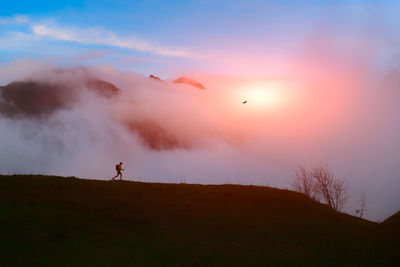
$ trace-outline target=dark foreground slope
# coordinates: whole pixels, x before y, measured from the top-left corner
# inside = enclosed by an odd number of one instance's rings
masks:
[[[393,249],[387,249],[387,253],[389,257],[393,259],[397,259],[397,266],[399,266],[400,264],[400,211],[398,212],[387,219],[382,223],[381,224],[380,231],[384,233],[380,235],[386,237],[385,241],[384,243],[387,248],[395,248]]]
[[[103,266],[265,266],[269,265],[340,266],[394,265],[398,243],[394,242],[387,245],[380,225],[336,212],[297,193],[264,187],[225,185],[188,185],[100,181],[69,178],[38,176],[0,176],[0,265]]]

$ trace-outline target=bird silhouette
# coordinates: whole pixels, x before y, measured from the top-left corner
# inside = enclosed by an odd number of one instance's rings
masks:
[[[246,104],[247,102],[247,100],[246,100],[242,102],[242,104]]]

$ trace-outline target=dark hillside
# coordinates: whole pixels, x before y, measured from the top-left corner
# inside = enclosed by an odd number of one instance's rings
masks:
[[[399,211],[381,223],[380,228],[380,233],[379,237],[380,239],[378,243],[382,245],[382,249],[386,250],[393,262],[400,264],[400,211]]]
[[[258,266],[276,265],[317,266],[361,266],[394,265],[394,252],[399,248],[398,243],[383,247],[378,246],[380,225],[354,217],[336,212],[295,192],[264,187],[228,185],[197,185],[99,181],[70,178],[39,176],[0,176],[0,265],[36,265],[69,266],[73,265],[96,266],[119,266],[123,265],[140,266]],[[388,248],[393,252],[388,254]]]
[[[388,225],[388,226],[391,225],[395,226],[400,227],[400,211],[396,213],[391,216],[384,221],[383,224]]]

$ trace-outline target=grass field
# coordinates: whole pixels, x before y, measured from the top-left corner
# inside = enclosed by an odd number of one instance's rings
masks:
[[[386,222],[379,224],[336,212],[324,205],[315,202],[298,193],[265,187],[230,185],[201,185],[146,183],[119,181],[104,181],[36,175],[0,176],[0,266],[196,266],[394,266],[399,263],[400,245],[399,215],[394,216]]]

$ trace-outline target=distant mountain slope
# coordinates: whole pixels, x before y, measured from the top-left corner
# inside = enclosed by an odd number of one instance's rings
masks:
[[[205,90],[206,89],[203,84],[194,80],[190,79],[186,77],[181,77],[172,81],[174,82],[172,83],[183,84],[187,84],[195,87],[199,89]]]
[[[173,80],[172,82],[178,84],[186,84],[195,87],[199,89],[205,90],[206,89],[204,85],[199,82],[189,78],[185,77],[180,77],[178,78]],[[148,78],[156,81],[163,82],[163,80],[159,77],[152,74],[151,73],[148,77]]]
[[[387,246],[380,246],[383,241],[378,232],[381,225],[344,214],[338,213],[295,192],[264,187],[228,185],[198,185],[100,181],[69,178],[38,176],[0,176],[0,266],[28,265],[33,266],[179,266],[360,266],[395,265],[395,253],[399,248],[397,242]]]
[[[110,98],[115,96],[119,94],[121,91],[120,89],[111,83],[105,81],[100,79],[94,78],[87,80],[86,85],[88,89],[98,93],[99,94],[105,97]]]
[[[94,76],[85,72],[77,79],[62,79],[59,77],[50,81],[43,79],[20,81],[14,81],[4,86],[0,86],[0,119],[3,117],[15,119],[22,118],[30,120],[39,119],[43,123],[58,111],[71,109],[77,105],[86,105],[88,101],[80,101],[82,91],[89,91],[102,98],[112,99],[121,93],[121,89],[109,82],[94,77]],[[184,149],[189,147],[189,144],[170,133],[156,122],[149,120],[128,121],[124,124],[133,134],[138,136],[142,142],[142,144],[152,150],[163,150]],[[63,70],[63,74],[70,74],[77,70],[72,69],[70,70]],[[159,78],[154,76],[152,79]]]
[[[46,115],[50,115],[56,111],[70,107],[75,102],[79,99],[78,89],[82,87],[86,88],[104,97],[110,98],[120,94],[120,89],[108,82],[95,78],[87,77],[87,78],[68,84],[64,82],[26,81],[15,81],[10,83],[5,86],[0,86],[0,114],[7,117],[24,116],[32,118],[38,117]]]
[[[149,79],[153,79],[153,80],[162,82],[163,80],[159,77],[152,74],[150,74],[149,77]]]
[[[149,121],[138,121],[136,122],[131,122],[127,125],[131,131],[138,134],[141,139],[143,144],[149,148],[153,150],[161,151],[164,150],[170,150],[180,148],[187,148],[190,146],[182,141],[172,134],[167,132],[164,128],[153,122]]]

